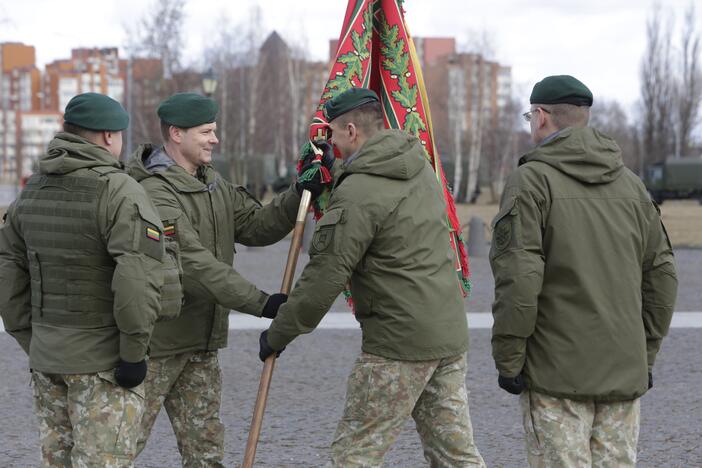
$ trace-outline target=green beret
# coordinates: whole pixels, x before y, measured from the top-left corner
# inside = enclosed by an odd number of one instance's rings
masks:
[[[327,101],[324,106],[324,115],[329,123],[338,117],[362,105],[373,102],[379,102],[379,98],[375,92],[366,88],[350,88]]]
[[[592,92],[580,81],[573,77],[568,75],[558,75],[556,76],[548,76],[536,84],[533,89],[530,98],[530,104],[556,104],[565,103],[580,106],[592,106],[593,100]]]
[[[218,105],[214,100],[196,93],[179,93],[173,95],[161,102],[157,110],[157,113],[162,122],[177,127],[185,129],[205,124],[214,122],[218,112]]]
[[[78,126],[89,130],[102,131],[121,131],[127,128],[129,123],[129,115],[119,102],[105,95],[96,93],[83,93],[72,98],[66,106],[64,114],[64,122]]]

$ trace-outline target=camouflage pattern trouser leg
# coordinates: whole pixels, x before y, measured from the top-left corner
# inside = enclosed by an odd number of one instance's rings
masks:
[[[349,377],[344,411],[331,447],[333,467],[380,467],[385,454],[397,437],[409,416],[414,417],[422,442],[425,456],[433,467],[486,466],[473,442],[465,384],[466,360],[464,355],[439,360],[425,361],[397,361],[366,353],[362,353],[357,360]]]
[[[132,467],[135,456],[140,423],[144,408],[144,393],[143,384],[128,390],[117,385],[112,370],[90,374],[50,374],[34,371],[33,378],[35,411],[39,420],[42,460],[42,466],[91,467]]]
[[[639,430],[640,412],[640,403],[639,399],[629,401],[604,403],[591,401],[578,401],[550,396],[532,391],[524,391],[520,397],[520,401],[526,438],[528,459],[530,467],[634,467],[636,463],[636,450]]]
[[[217,352],[191,352],[170,356],[150,359],[145,383],[146,397],[146,410],[142,423],[141,435],[139,441],[139,454],[143,449],[162,406],[164,406],[171,422],[182,459],[182,467],[221,467],[224,453],[224,427],[219,418],[221,402],[221,376]]]

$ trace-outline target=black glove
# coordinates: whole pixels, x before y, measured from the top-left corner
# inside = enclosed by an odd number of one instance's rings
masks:
[[[518,395],[522,393],[522,391],[526,389],[526,385],[523,378],[521,374],[520,374],[515,377],[505,377],[501,375],[498,376],[498,383],[499,387],[505,390],[511,394]]]
[[[652,374],[650,371],[648,374],[648,389],[651,389],[653,385],[653,379]]]
[[[326,141],[322,140],[318,142],[315,142],[315,144],[322,152],[322,165],[331,173],[334,164],[336,159],[334,152],[333,146]]]
[[[321,160],[322,166],[326,167],[329,172],[331,172],[336,159],[333,146],[327,140],[320,140],[313,143],[318,149],[322,151],[322,156]],[[316,154],[310,149],[308,153],[304,158],[298,176],[302,175],[316,157]]]
[[[259,352],[259,356],[260,360],[264,362],[271,354],[277,353],[276,356],[279,357],[282,352],[285,348],[278,351],[274,350],[268,343],[267,338],[267,334],[268,330],[266,330],[261,333],[259,340],[259,345],[260,347]]]
[[[315,199],[322,193],[325,187],[330,182],[322,183],[322,175],[321,168],[309,179],[302,180],[303,174],[309,169],[313,167],[313,160],[316,156],[314,152],[311,152],[304,160],[301,168],[298,174],[298,180],[296,183],[296,189],[301,196],[303,190],[307,190],[311,192],[312,198]],[[335,161],[334,151],[332,145],[325,141],[321,141],[314,144],[323,152],[321,164],[330,175]]]
[[[127,388],[132,388],[142,383],[145,378],[147,370],[147,364],[144,360],[134,363],[127,362],[120,359],[118,364],[114,371],[114,375],[117,382],[120,386]]]
[[[269,296],[267,301],[263,309],[262,313],[262,317],[273,319],[277,316],[278,310],[282,304],[283,304],[287,301],[288,297],[286,294],[276,293]]]

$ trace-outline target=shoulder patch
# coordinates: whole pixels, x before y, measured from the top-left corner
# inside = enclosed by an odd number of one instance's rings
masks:
[[[493,238],[491,252],[491,258],[499,255],[507,249],[511,245],[515,239],[514,228],[515,230],[515,218],[518,213],[518,206],[516,197],[513,197],[507,201],[495,217],[492,223],[493,233]]]
[[[511,223],[507,222],[498,222],[498,223],[494,232],[495,240],[495,245],[498,252],[503,250],[509,245],[512,235],[512,228]]]
[[[136,203],[137,209],[139,217],[140,233],[137,250],[142,253],[157,260],[162,261],[165,252],[164,247],[163,238],[160,221],[151,208],[140,203]]]
[[[161,240],[161,236],[159,232],[159,231],[148,226],[147,225],[145,229],[146,233],[146,237],[157,242]]]
[[[321,253],[330,250],[334,253],[334,236],[337,225],[344,222],[344,209],[341,208],[329,210],[318,222],[312,240],[311,253]]]
[[[175,220],[171,223],[165,222],[164,225],[164,235],[168,237],[173,237],[176,235],[176,231]]]

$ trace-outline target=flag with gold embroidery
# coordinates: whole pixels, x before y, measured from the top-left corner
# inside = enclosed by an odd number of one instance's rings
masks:
[[[437,182],[442,186],[446,203],[446,220],[447,230],[455,256],[455,268],[465,296],[470,292],[470,276],[468,258],[453,198],[448,188],[434,141],[428,100],[418,58],[404,19],[404,0],[349,0],[339,40],[335,58],[316,113],[310,126],[309,141],[303,148],[299,168],[304,157],[315,150],[312,142],[329,138],[328,126],[322,110],[326,101],[352,87],[364,87],[374,90],[380,98],[387,128],[402,129],[414,135],[420,140],[436,174]],[[323,212],[328,200],[329,193],[325,192],[314,202],[317,213]],[[328,180],[328,174],[323,174],[323,179]],[[319,153],[316,160],[321,161]]]

